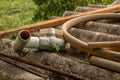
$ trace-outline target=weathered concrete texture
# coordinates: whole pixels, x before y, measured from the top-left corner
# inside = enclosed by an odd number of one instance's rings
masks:
[[[85,42],[93,42],[106,41],[119,41],[120,40],[120,36],[112,35],[103,33],[95,32],[89,30],[85,30],[81,29],[71,28],[69,31],[72,35],[81,40]]]
[[[119,74],[106,70],[93,66],[89,64],[86,64],[83,60],[82,62],[79,57],[79,59],[74,59],[76,60],[72,59],[71,59],[67,57],[59,55],[64,53],[55,54],[57,53],[52,53],[40,52],[36,53],[38,54],[31,55],[31,58],[30,59],[34,61],[38,61],[37,60],[39,59],[39,62],[43,63],[47,65],[52,66],[55,68],[60,69],[66,71],[70,73],[74,73],[84,77],[89,78],[92,80],[114,80],[112,79],[117,80],[117,78],[120,79],[120,78]],[[35,59],[36,56],[40,58],[37,58],[36,59],[36,60]]]
[[[62,16],[64,17],[65,16],[69,16],[74,14],[78,14],[80,12],[69,11],[65,11]]]
[[[80,26],[81,29],[91,30],[92,31],[105,33],[114,35],[118,35],[119,37],[120,33],[120,25],[112,24],[104,23],[100,22],[96,22],[91,21],[87,22],[84,26]]]
[[[0,61],[0,77],[3,79],[0,79],[1,80],[44,80],[44,78],[42,78],[33,74],[30,73],[15,66],[7,63],[1,60]],[[3,42],[1,46],[0,44],[0,48],[2,45],[4,48],[3,52],[4,50],[6,54],[7,53],[11,55],[17,55],[18,57],[18,55],[14,53],[11,47],[12,47],[11,44],[12,40],[6,39],[2,39]],[[20,64],[22,65],[21,62]]]
[[[34,50],[28,49],[24,49],[24,52],[22,53],[27,53],[26,56],[22,57],[25,59],[37,62],[37,63],[41,63],[55,68],[58,69],[69,72],[70,73],[76,74],[83,77],[93,80],[119,80],[120,78],[120,74],[118,73],[117,73],[107,70],[91,65],[87,62],[85,62],[87,61],[82,59],[84,59],[81,55],[82,53],[77,51],[73,51],[75,50],[68,52],[70,51],[60,53],[54,52],[47,52]],[[44,78],[39,77],[27,72],[16,67],[5,62],[1,61],[0,62],[0,74],[4,77],[2,78],[6,78],[3,80],[16,80],[20,79],[29,80],[44,80]],[[62,76],[39,69],[39,71],[40,73],[48,76],[53,80],[69,80],[71,79]],[[3,51],[6,53],[8,53],[12,55],[16,55],[17,54],[12,52],[10,46],[9,48],[7,45],[6,50]],[[72,56],[72,55],[76,55],[77,56]],[[32,69],[33,68],[34,70],[34,67],[30,68]],[[58,77],[59,76],[59,79],[57,79]]]
[[[3,79],[4,80],[44,80],[44,79],[30,73],[21,69],[16,67],[12,65],[7,63],[0,60],[0,72],[1,76]]]
[[[1,37],[0,39],[0,42],[1,46],[0,47],[0,51],[4,49],[3,41]]]
[[[83,12],[92,11],[100,8],[96,8],[84,7],[77,7],[75,10],[75,12]]]
[[[93,4],[89,4],[88,7],[95,8],[104,8],[108,6],[106,5],[102,5],[98,4],[98,5]]]

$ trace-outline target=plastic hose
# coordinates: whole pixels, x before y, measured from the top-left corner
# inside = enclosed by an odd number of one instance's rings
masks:
[[[99,66],[104,68],[109,69],[113,71],[119,72],[120,74],[120,63],[118,62],[113,61],[102,58],[93,56],[90,58],[90,63],[94,65]]]
[[[70,34],[68,33],[68,29],[69,29],[75,25],[79,23],[84,23],[88,21],[94,20],[105,19],[120,19],[120,13],[101,13],[99,14],[95,14],[79,17],[75,18],[70,20],[63,24],[62,29],[64,34],[63,35],[66,41],[67,41],[74,47],[80,50],[81,51],[83,51],[92,55],[101,57],[117,61],[120,61],[120,53],[118,52],[108,50],[98,49],[92,49],[88,47],[88,44],[74,37]]]

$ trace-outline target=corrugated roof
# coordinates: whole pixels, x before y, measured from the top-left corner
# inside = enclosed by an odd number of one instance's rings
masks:
[[[42,63],[49,66],[71,73],[76,74],[83,77],[93,80],[119,80],[120,78],[120,74],[112,71],[101,68],[91,65],[90,64],[88,60],[89,58],[89,54],[83,53],[85,52],[78,51],[75,49],[71,47],[72,48],[65,52],[54,52],[38,51],[34,49],[25,49],[22,53],[27,55],[21,58],[23,58],[29,60],[34,61],[38,63]],[[86,42],[93,41],[106,41],[120,40],[120,36],[119,38],[120,32],[120,26],[119,28],[120,22],[117,20],[100,20],[98,21],[90,21],[83,25],[76,25],[75,28],[70,29],[69,32],[74,36]],[[70,79],[63,76],[58,75],[54,73],[49,72],[42,69],[39,69],[32,66],[30,66],[16,62],[16,63],[26,67],[27,68],[31,70],[33,70],[40,74],[39,76],[41,75],[41,77],[39,77],[23,70],[20,69],[15,66],[12,65],[7,63],[0,60],[0,73],[5,80],[10,80],[15,79],[15,80],[19,79],[32,80],[46,80],[46,77],[55,80],[70,80]],[[64,11],[66,12],[62,15],[65,16],[75,14],[86,11],[97,9],[99,8],[99,4],[98,7],[94,6],[84,7],[78,7],[74,10],[76,11]],[[5,52],[3,53],[8,53],[12,55],[17,55],[11,49],[11,40],[5,39],[3,39],[3,48],[1,51]],[[39,32],[32,32],[32,36],[33,35]],[[56,28],[60,29],[61,24],[60,26],[56,26]],[[106,6],[107,5],[103,6],[106,7]],[[56,18],[58,17],[53,17]],[[101,5],[100,6],[101,8]]]

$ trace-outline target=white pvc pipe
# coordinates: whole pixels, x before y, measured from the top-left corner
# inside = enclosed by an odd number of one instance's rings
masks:
[[[41,50],[50,50],[51,51],[55,50],[56,47],[59,47],[61,49],[59,50],[64,50],[65,48],[65,41],[61,39],[57,38],[56,38],[55,34],[55,30],[52,28],[50,28],[50,32],[51,30],[50,35],[47,36],[49,37],[31,37],[30,32],[26,30],[23,30],[19,32],[17,37],[13,44],[13,47],[14,51],[22,51],[23,48],[33,48]]]
[[[38,48],[40,44],[40,41],[38,37],[31,37],[27,44],[24,46],[27,48]]]
[[[26,30],[23,30],[19,32],[17,37],[13,43],[13,47],[14,51],[21,51],[25,46],[30,39],[31,34],[30,33],[30,32]]]
[[[55,34],[55,29],[53,28],[49,28],[48,31],[48,37],[56,37]]]

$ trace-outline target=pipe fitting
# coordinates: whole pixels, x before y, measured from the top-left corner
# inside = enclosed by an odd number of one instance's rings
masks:
[[[55,31],[55,29],[53,28],[49,28],[49,30],[47,36],[48,37],[31,37],[31,35],[29,31],[23,30],[19,32],[17,37],[13,44],[13,47],[14,51],[22,51],[23,48],[35,48],[36,50],[36,48],[40,50],[46,50],[50,51],[57,50],[57,51],[61,50],[65,50],[66,48],[66,44],[64,40],[59,38],[56,38]]]
[[[39,37],[31,37],[30,39],[25,46],[27,48],[38,48],[40,44],[39,41]]]
[[[48,35],[46,36],[51,37],[56,37],[55,33],[55,29],[53,28],[48,28]]]
[[[29,31],[25,30],[21,30],[18,34],[18,35],[14,42],[13,43],[13,50],[16,51],[21,51],[26,45],[30,39],[31,37],[30,38],[31,35]]]
[[[65,41],[61,39],[54,37],[40,37],[40,45],[39,50],[47,50],[51,51],[56,50],[59,48],[59,50],[64,50],[65,48]]]

